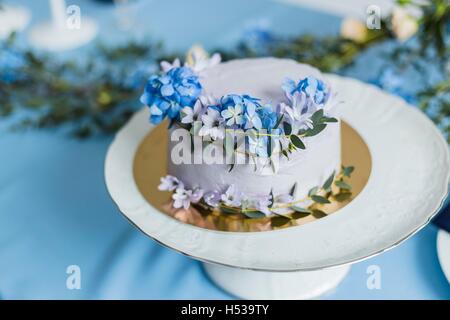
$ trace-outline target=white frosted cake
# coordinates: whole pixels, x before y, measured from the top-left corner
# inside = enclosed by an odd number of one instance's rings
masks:
[[[224,214],[241,214],[247,218],[260,218],[275,215],[287,216],[295,212],[304,214],[313,213],[316,204],[325,204],[338,195],[334,191],[337,187],[339,195],[349,193],[350,188],[343,179],[351,173],[352,168],[341,168],[340,123],[336,113],[337,105],[334,92],[318,70],[310,66],[286,59],[264,58],[237,60],[221,63],[218,54],[209,59],[195,53],[183,67],[177,59],[173,64],[162,63],[163,73],[150,77],[141,101],[150,108],[151,122],[156,124],[168,117],[170,121],[170,129],[168,175],[162,178],[159,189],[172,192],[172,207],[186,210],[191,206],[200,206],[203,210],[218,210]]]
[[[236,165],[230,172],[228,164],[175,164],[170,160],[168,173],[177,177],[189,187],[199,187],[205,190],[220,190],[232,184],[238,185],[241,190],[254,195],[263,194],[269,194],[271,190],[276,194],[288,193],[294,184],[297,183],[297,197],[305,197],[309,190],[315,186],[322,185],[332,172],[340,169],[341,162],[340,147],[340,127],[339,122],[328,126],[323,132],[316,136],[304,139],[306,150],[298,150],[290,155],[289,159],[285,157],[280,158],[280,166],[274,171],[270,166],[260,167],[256,172],[253,165]],[[273,103],[286,102],[286,97],[280,85],[286,77],[294,79],[302,79],[308,76],[314,76],[322,80],[320,72],[315,68],[286,59],[262,58],[258,59],[245,59],[222,63],[205,71],[202,75],[201,80],[206,93],[219,98],[229,93],[246,94],[259,98],[263,101]],[[179,142],[171,142],[170,151],[174,145]],[[201,149],[196,152],[201,153]]]

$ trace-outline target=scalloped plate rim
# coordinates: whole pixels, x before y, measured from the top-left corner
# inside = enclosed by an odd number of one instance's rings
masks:
[[[425,226],[440,209],[447,193],[450,170],[447,170],[447,175],[443,177],[440,185],[435,184],[438,199],[433,202],[433,207],[428,213],[424,214],[424,218],[406,233],[397,237],[396,241],[391,241],[387,244],[381,244],[375,249],[364,252],[352,252],[350,257],[335,258],[327,263],[322,263],[318,260],[308,263],[288,260],[286,253],[282,255],[285,259],[283,268],[275,264],[267,263],[270,259],[253,256],[250,260],[243,253],[251,254],[252,247],[241,251],[235,247],[236,251],[226,253],[222,247],[219,251],[216,247],[205,250],[205,246],[199,246],[195,239],[204,238],[203,240],[223,240],[218,231],[206,230],[177,221],[160,213],[142,198],[132,177],[132,165],[135,153],[142,139],[152,128],[148,123],[144,126],[136,126],[144,117],[147,122],[147,111],[144,109],[137,112],[127,124],[119,131],[108,150],[105,162],[105,177],[106,185],[111,197],[125,217],[140,230],[160,243],[166,246],[198,260],[246,269],[272,271],[301,271],[322,269],[352,263],[366,259],[386,251],[398,245],[413,235]],[[325,75],[329,80],[351,87],[362,86],[366,95],[373,94],[396,106],[393,111],[389,108],[389,112],[401,112],[420,119],[434,137],[442,149],[444,145],[447,151],[444,155],[443,163],[449,168],[450,163],[447,144],[438,130],[427,117],[415,108],[407,105],[402,99],[390,95],[372,85],[366,84],[354,79],[341,77],[336,75]],[[249,240],[254,243],[256,238],[272,238],[279,243],[282,235],[287,236],[304,230],[326,228],[337,219],[341,220],[345,217],[344,212],[350,213],[356,202],[363,201],[374,187],[372,173],[366,186],[359,196],[343,209],[339,215],[334,215],[307,225],[262,233],[225,233],[227,238],[231,242],[242,241],[245,245]],[[362,128],[360,123],[355,126],[353,117],[358,117],[347,110],[347,114],[343,114],[342,118],[357,131],[367,142],[366,137],[373,138],[373,134],[366,128]],[[118,148],[124,148],[123,143],[128,135],[138,139],[127,141],[125,148],[133,156],[122,154],[118,155]],[[136,202],[130,205],[121,193],[122,190]],[[112,173],[116,166],[127,169],[119,175]],[[154,224],[141,215],[150,215],[157,220],[158,226]],[[219,259],[210,256],[217,251],[224,253]],[[170,228],[167,232],[162,232],[157,228],[161,226]],[[180,233],[182,241],[172,234],[173,230]],[[374,152],[370,141],[368,145],[370,153]],[[237,258],[231,258],[235,253],[239,254]],[[381,105],[382,100],[374,103]],[[120,162],[116,156],[121,158]]]

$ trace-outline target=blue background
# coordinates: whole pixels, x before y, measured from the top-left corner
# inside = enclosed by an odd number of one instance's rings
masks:
[[[116,209],[105,188],[103,175],[105,154],[112,137],[98,137],[83,141],[78,141],[56,131],[48,130],[12,133],[7,130],[7,121],[0,123],[0,295],[3,299],[217,299],[232,298],[211,283],[205,274],[200,263],[163,247],[148,238],[128,223]],[[270,22],[272,31],[286,35],[307,32],[324,35],[339,32],[340,18],[294,6],[264,0],[226,1],[195,0],[187,1],[138,1],[136,25],[132,32],[118,31],[114,7],[95,2],[79,0],[66,3],[80,5],[82,13],[96,18],[100,25],[100,38],[111,43],[116,43],[133,37],[145,39],[145,35],[151,35],[152,39],[162,39],[168,49],[186,50],[194,43],[200,43],[209,48],[219,46],[223,47],[234,43],[248,24],[263,19]],[[393,250],[353,266],[349,275],[336,291],[323,298],[339,299],[450,299],[450,287],[439,266],[436,250],[436,228],[429,225],[414,237]],[[47,1],[12,1],[29,6],[32,12],[31,26],[49,17]],[[66,285],[66,267],[77,264],[81,269],[81,290],[67,290]],[[380,266],[382,289],[370,291],[365,284],[369,275],[366,271],[369,265]],[[372,66],[358,62],[349,74],[364,80],[368,80]],[[83,59],[84,49],[68,53],[73,57]],[[22,33],[19,38],[24,44],[26,36]],[[370,50],[369,54],[375,54],[377,50]]]

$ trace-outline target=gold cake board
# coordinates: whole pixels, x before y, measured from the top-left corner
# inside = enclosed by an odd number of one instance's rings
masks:
[[[272,229],[269,219],[246,219],[231,215],[220,214],[216,212],[209,215],[204,215],[192,208],[185,210],[176,210],[171,207],[170,200],[170,193],[157,191],[161,176],[167,175],[168,153],[168,133],[167,126],[165,122],[149,132],[141,143],[135,156],[133,170],[134,178],[140,192],[149,203],[160,211],[165,213],[183,222],[203,228],[222,231],[246,232],[244,231],[267,231]],[[349,201],[343,202],[334,201],[322,208],[327,214],[335,213],[354,199],[362,191],[368,180],[372,165],[370,151],[361,136],[350,126],[342,120],[341,125],[341,147],[342,165],[347,166],[354,166],[355,170],[348,182],[352,187],[352,197]],[[294,220],[283,227],[296,226],[318,220],[310,215],[304,218]]]

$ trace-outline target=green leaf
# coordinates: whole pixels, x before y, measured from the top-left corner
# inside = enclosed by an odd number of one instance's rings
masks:
[[[320,109],[315,112],[314,113],[311,117],[312,118],[310,118],[313,123],[314,124],[319,123],[320,119],[322,119],[324,114],[324,110],[322,109]]]
[[[290,190],[289,195],[294,196],[296,191],[297,186],[297,182],[295,182],[293,186],[292,186]]]
[[[324,212],[320,210],[316,209],[314,209],[312,213],[312,216],[318,219],[322,218],[327,216],[328,215]]]
[[[300,219],[308,217],[311,213],[310,211],[309,213],[303,212],[295,212],[291,214],[292,218],[295,219]]]
[[[334,170],[328,179],[327,179],[323,185],[323,189],[324,189],[328,192],[330,190],[332,183],[334,179],[335,173],[335,172]]]
[[[264,213],[256,210],[252,211],[243,211],[242,213],[247,217],[252,219],[263,218],[266,216]]]
[[[295,135],[291,135],[290,138],[291,142],[298,148],[303,149],[307,148],[305,146],[299,137]]]
[[[331,202],[326,198],[322,196],[316,195],[312,195],[311,198],[314,202],[322,204],[327,204]]]
[[[271,188],[270,195],[270,199],[271,203],[269,207],[269,208],[273,208],[272,207],[274,203],[274,196],[273,191]]]
[[[339,181],[335,181],[335,185],[340,188],[348,190],[351,190],[351,186],[345,182],[341,180],[337,180]]]
[[[296,206],[292,206],[291,209],[297,212],[311,214],[312,212],[312,211],[306,208],[304,208]]]
[[[352,194],[351,192],[341,192],[341,193],[334,195],[334,197],[338,202],[342,202],[347,200],[350,199],[350,198]]]
[[[285,135],[290,135],[292,132],[292,127],[289,123],[285,122],[283,123],[283,127]]]
[[[326,127],[327,125],[323,123],[318,123],[318,124],[313,127],[313,128],[306,131],[305,136],[308,137],[314,136],[318,134],[323,131]]]
[[[314,187],[310,189],[308,193],[308,196],[311,196],[317,193],[318,189],[318,187]]]
[[[271,226],[274,227],[280,227],[284,226],[290,222],[292,220],[286,217],[280,216],[276,216],[272,218],[271,219]]]
[[[332,117],[322,117],[321,120],[321,122],[326,123],[335,123],[339,121],[336,118]]]
[[[284,114],[282,114],[278,119],[274,127],[274,129],[277,129],[281,123],[284,117]]]
[[[352,166],[348,166],[350,167],[344,167],[342,168],[344,176],[349,177],[350,177],[352,172],[354,171],[354,167]]]
[[[239,212],[235,209],[227,207],[220,207],[220,211],[223,213],[230,214],[235,214]]]
[[[168,129],[171,129],[176,122],[176,119],[171,119],[169,122]]]

